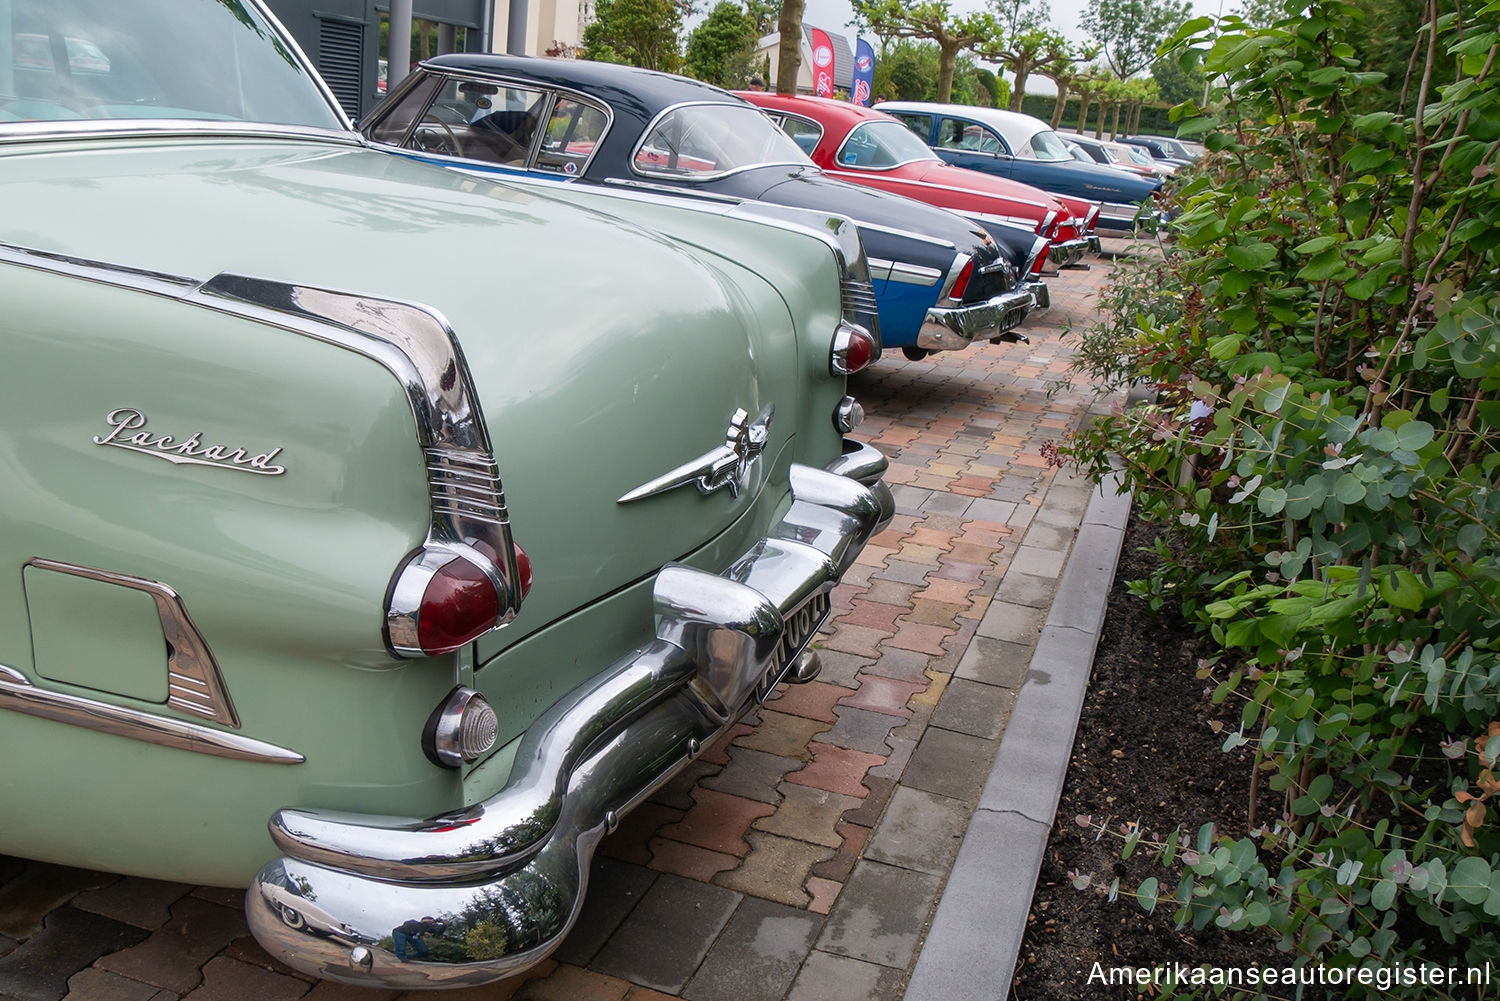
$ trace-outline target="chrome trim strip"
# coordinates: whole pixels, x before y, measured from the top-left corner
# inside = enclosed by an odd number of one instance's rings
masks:
[[[266,742],[192,723],[77,696],[37,688],[19,671],[0,665],[0,708],[112,735],[181,750],[244,761],[284,765],[300,764],[306,760],[301,754]]]
[[[1045,203],[998,193],[937,183],[919,179],[899,178],[887,178],[885,183],[901,184],[980,197],[1036,207],[1046,211]],[[841,173],[847,173],[857,176],[860,172],[842,167],[826,171],[831,177]],[[957,214],[973,216],[973,212],[958,208],[946,209]],[[1023,220],[1029,227],[1036,225],[1030,220]],[[942,161],[934,155],[935,159]],[[906,162],[919,162],[915,160]]]
[[[236,730],[241,724],[216,660],[177,592],[165,583],[125,574],[37,557],[29,560],[25,565],[141,591],[153,599],[168,650],[169,696],[167,703],[173,708],[193,713]]]
[[[791,471],[792,504],[780,525],[721,575],[674,565],[662,569],[655,586],[657,637],[562,698],[525,732],[506,786],[493,797],[464,810],[423,821],[283,810],[270,821],[273,838],[286,854],[261,870],[246,897],[247,918],[256,937],[273,956],[301,970],[362,986],[451,987],[481,984],[518,972],[551,953],[578,916],[593,848],[626,811],[675,775],[798,663],[795,645],[810,640],[828,610],[827,594],[867,542],[895,513],[890,491],[879,480],[885,457],[859,444],[835,463],[872,477],[869,487],[842,474],[794,464]],[[289,895],[317,900],[349,934],[343,942],[313,935],[284,921],[271,902]],[[401,961],[381,942],[406,921],[432,916],[431,937],[442,937],[445,948]],[[501,949],[472,954],[465,932],[477,923],[495,924]]]
[[[666,107],[657,113],[644,128],[628,156],[628,161],[631,172],[642,177],[670,178],[675,181],[696,182],[721,179],[747,170],[775,166],[802,168],[813,173],[822,173],[805,154],[803,160],[775,161],[766,161],[739,166],[729,170],[691,174],[674,173],[663,171],[654,172],[637,167],[636,159],[649,136],[666,116],[682,108],[703,106],[740,108],[745,107],[763,114],[763,110],[747,102],[707,101],[681,101]],[[772,123],[768,122],[775,131],[795,147],[795,142]]]
[[[900,283],[927,286],[936,285],[944,275],[939,269],[900,262],[895,262],[882,259],[869,259],[872,280],[888,280]]]
[[[82,120],[60,122],[16,122],[0,123],[0,143],[115,138],[146,139],[169,138],[203,139],[208,138],[333,142],[354,147],[361,145],[357,134],[332,129],[217,120],[182,119]]]

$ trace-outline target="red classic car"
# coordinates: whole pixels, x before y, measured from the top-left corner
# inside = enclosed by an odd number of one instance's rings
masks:
[[[1040,271],[1044,263],[1060,267],[1075,266],[1087,250],[1099,251],[1099,242],[1093,231],[1100,204],[1079,198],[1055,195],[1029,185],[948,165],[891,115],[845,102],[821,98],[746,91],[738,94],[766,111],[828,175],[846,181],[900,194],[961,214],[993,229],[996,224],[1020,225],[1050,240],[1047,255],[1037,260],[1035,270]]]

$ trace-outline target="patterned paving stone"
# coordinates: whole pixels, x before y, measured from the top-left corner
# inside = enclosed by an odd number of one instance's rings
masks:
[[[925,717],[930,715],[932,710],[937,706],[949,683],[950,676],[934,670],[929,673],[929,684],[925,690],[915,693],[909,704],[914,719],[921,715]]]
[[[94,967],[90,967],[79,972],[68,980],[68,992],[62,1001],[177,1001],[178,995],[151,985],[128,979]]]
[[[907,605],[915,592],[920,589],[917,585],[888,580],[875,579],[871,581],[870,585],[864,596],[865,600],[903,606]]]
[[[0,933],[19,940],[27,939],[42,927],[45,916],[83,891],[103,887],[119,878],[110,874],[39,862],[24,862],[17,873],[0,886]]]
[[[1017,550],[1012,559],[1011,568],[1018,572],[1040,576],[1055,577],[1060,576],[1066,555],[1066,551],[1052,550],[1022,544]]]
[[[912,602],[911,609],[905,616],[906,620],[913,623],[938,627],[946,631],[954,627],[959,616],[969,610],[970,602],[966,600],[961,603],[947,603],[918,598]]]
[[[513,995],[514,1001],[623,1001],[632,990],[632,985],[626,980],[566,964],[561,964],[545,978],[530,980],[520,986]]]
[[[101,955],[133,945],[146,937],[146,932],[128,924],[70,907],[62,907],[46,915],[42,928],[0,960],[0,995],[22,1001],[56,1001],[67,993],[69,978],[94,962]]]
[[[184,996],[184,1001],[244,1001],[251,998],[261,1001],[294,1001],[310,992],[311,984],[292,976],[267,970],[226,957],[216,957],[203,966],[203,984]]]
[[[803,761],[808,760],[807,744],[815,736],[829,729],[828,723],[770,710],[766,708],[761,711],[761,723],[756,729],[738,738],[736,742],[737,746],[746,747],[782,757]]]
[[[934,626],[904,621],[899,623],[897,633],[885,641],[886,646],[910,650],[937,656],[941,656],[945,652],[941,642],[955,631],[950,627]]]
[[[952,867],[972,811],[965,802],[903,787],[896,790],[884,818],[864,854],[866,858],[896,866],[942,876]]]
[[[171,908],[171,920],[138,945],[101,957],[96,965],[112,972],[184,994],[200,983],[200,966],[235,939],[249,934],[243,911],[229,909],[187,896]]]
[[[847,706],[834,708],[839,720],[837,724],[819,737],[821,741],[836,746],[883,755],[888,753],[888,740],[891,728],[901,723],[900,718]]]
[[[911,962],[940,884],[937,876],[867,860],[857,866],[830,914],[824,931],[817,944],[818,949],[904,971]]]
[[[692,808],[691,791],[706,778],[718,773],[728,763],[727,744],[719,746],[714,761],[707,760],[707,751],[697,760],[690,763],[675,777],[652,795],[651,802],[681,810]]]
[[[844,817],[844,822],[869,828],[876,826],[880,819],[896,785],[896,778],[878,775],[873,768],[862,780],[868,793],[859,807],[846,813]]]
[[[786,782],[808,786],[862,799],[869,793],[863,781],[869,769],[885,761],[886,756],[839,747],[815,740],[808,745],[814,759],[800,771],[786,776]]]
[[[1056,592],[1057,580],[1052,578],[1039,577],[1016,572],[1007,572],[995,594],[995,600],[1014,604],[1045,608],[1050,605]]]
[[[1016,700],[1015,690],[980,683],[964,679],[954,679],[949,686],[951,696],[938,704],[930,723],[935,726],[992,740],[998,740]]]
[[[734,855],[711,850],[665,838],[655,838],[650,843],[652,858],[650,865],[652,869],[681,876],[701,882],[711,882],[718,873],[734,869],[741,864],[741,859]]]
[[[847,880],[864,852],[867,843],[872,832],[870,828],[850,823],[846,820],[836,825],[835,830],[844,840],[837,853],[832,857],[814,865],[811,871],[813,876],[833,880],[841,883]]]
[[[772,699],[766,701],[766,709],[832,724],[838,722],[833,710],[834,704],[853,693],[853,687],[834,684],[819,680],[802,684],[785,684],[778,687]]]
[[[997,747],[997,742],[930,726],[923,735],[901,777],[901,785],[972,803],[976,803]]]
[[[809,878],[805,888],[811,898],[807,908],[809,912],[827,916],[843,887],[843,882],[814,876]]]
[[[825,846],[836,849],[843,843],[843,838],[833,830],[845,812],[859,806],[859,798],[810,787],[787,784],[783,788],[785,798],[774,813],[756,820],[752,825],[753,829]]]
[[[776,787],[788,774],[803,767],[802,761],[741,746],[729,748],[730,763],[716,774],[702,780],[701,787],[761,801],[774,805],[780,802],[781,796]]]
[[[882,653],[880,659],[869,666],[861,677],[861,684],[864,677],[873,676],[913,682],[927,678],[926,670],[931,660],[931,655],[898,648],[886,648]]]
[[[723,933],[682,995],[687,1001],[717,1001],[731,997],[737,1001],[780,1001],[794,980],[823,923],[818,915],[777,903],[751,897],[744,900],[731,918]]]
[[[878,644],[884,639],[892,634],[892,630],[884,630],[855,625],[846,625],[841,622],[835,622],[830,633],[826,634],[820,642],[827,648],[856,656],[874,659],[878,656]]]
[[[741,900],[741,895],[729,889],[665,874],[657,880],[590,965],[593,971],[668,993],[677,994],[695,972]]]
[[[753,848],[740,867],[716,877],[716,884],[748,895],[779,902],[794,907],[805,907],[810,897],[803,887],[816,864],[832,857],[835,853],[832,848],[765,832],[751,831],[746,835]]]
[[[124,877],[102,888],[81,893],[73,901],[73,906],[147,929],[154,929],[170,921],[170,907],[193,890],[191,885],[128,877]]]
[[[399,992],[343,984],[335,981],[325,980],[316,984],[309,993],[303,996],[303,1001],[395,1001],[399,996]],[[490,989],[490,996],[486,1001],[507,1001],[513,994],[501,985],[493,985]],[[445,1001],[451,998],[456,1000],[457,992],[449,993]]]
[[[863,677],[860,689],[840,701],[840,706],[852,707],[904,718],[911,717],[911,711],[906,705],[913,695],[928,688],[928,679],[924,677],[921,681],[904,681],[871,674]]]
[[[872,576],[872,580],[883,580],[920,586],[924,585],[928,574],[933,571],[933,567],[929,565],[908,562],[892,559],[883,570],[876,571]]]
[[[685,814],[680,822],[662,827],[657,833],[661,836],[714,851],[741,857],[750,849],[743,836],[753,821],[774,812],[775,808],[765,803],[700,787],[694,791],[695,807]]]
[[[586,967],[609,937],[641,900],[658,877],[656,872],[648,868],[607,859],[596,858],[591,865],[588,892],[581,912],[572,930],[553,956],[556,961]]]
[[[852,626],[865,628],[887,633],[895,632],[895,619],[908,610],[905,605],[886,604],[867,600],[854,606],[852,610],[838,619],[840,628]]]
[[[818,639],[813,645],[818,651],[822,668],[817,680],[835,686],[850,689],[857,687],[857,678],[860,671],[876,661],[876,656],[859,656],[829,649]]]

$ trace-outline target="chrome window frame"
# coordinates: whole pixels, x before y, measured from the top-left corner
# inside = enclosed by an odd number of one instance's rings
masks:
[[[770,166],[805,167],[818,170],[809,156],[801,161],[767,161],[735,167],[729,170],[692,174],[672,173],[642,170],[637,163],[637,159],[647,139],[666,116],[684,108],[700,106],[738,108],[743,106],[764,114],[764,110],[746,102],[742,105],[725,101],[698,100],[681,102],[666,106],[655,115],[642,130],[627,159],[630,171],[638,176],[676,182],[701,183],[716,180],[749,170]],[[790,142],[796,143],[773,123],[769,123]]]
[[[802,115],[777,109],[761,108],[774,121],[779,118],[778,126],[785,134],[785,122],[793,119],[801,123],[815,127],[817,131],[817,140],[814,145],[815,150],[820,145],[826,134],[826,130],[822,123]],[[796,139],[788,134],[795,143]]]
[[[1002,156],[1014,157],[1017,155],[1006,138],[994,127],[978,120],[950,114],[934,115],[939,122],[955,121],[978,127],[993,135],[1000,143],[1002,150],[998,153],[989,151],[941,145],[942,137],[942,130],[940,125],[937,136],[940,145],[930,148],[956,153],[968,153],[995,157]]]
[[[850,140],[861,130],[871,126],[891,124],[875,119],[871,119],[860,122],[850,129],[834,155],[834,162],[839,169],[874,173],[895,170],[913,163],[935,160],[942,162],[940,157],[918,136],[901,122],[900,126],[915,137],[931,155],[927,157],[914,157],[885,167],[863,166],[844,163],[841,158],[843,150]]]

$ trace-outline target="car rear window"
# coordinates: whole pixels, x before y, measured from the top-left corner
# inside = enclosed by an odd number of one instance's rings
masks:
[[[300,61],[256,11],[239,0],[10,0],[0,4],[0,127],[9,122],[165,119],[214,119],[340,129],[345,127]]]

